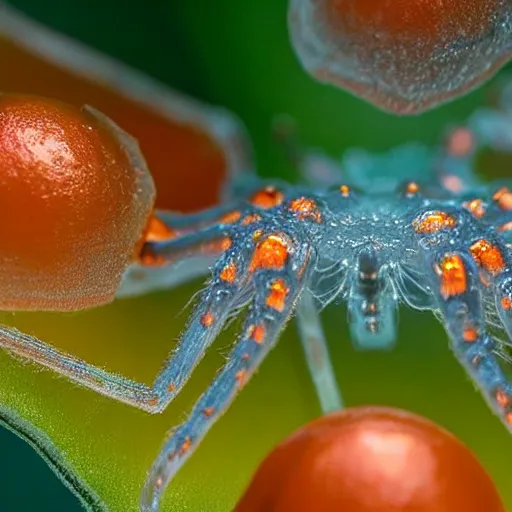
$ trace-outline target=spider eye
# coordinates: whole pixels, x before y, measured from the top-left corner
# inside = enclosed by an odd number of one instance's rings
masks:
[[[38,309],[67,310],[93,306],[112,300],[124,270],[129,263],[151,211],[154,197],[153,182],[135,143],[107,118],[90,110],[82,110],[44,98],[18,95],[0,95],[0,217],[2,221],[2,239],[0,243],[0,286],[2,290],[0,309]]]
[[[384,109],[403,114],[419,112],[467,91],[484,80],[510,57],[510,50],[507,20],[510,16],[510,3],[497,0],[453,0],[438,2],[427,0],[292,0],[289,17],[293,44],[304,67],[320,80],[340,86]]]

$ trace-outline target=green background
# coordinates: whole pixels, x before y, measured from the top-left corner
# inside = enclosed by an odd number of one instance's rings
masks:
[[[286,0],[152,0],[145,3],[107,0],[52,0],[47,2],[23,0],[10,2],[40,21],[115,56],[180,90],[207,102],[228,107],[244,121],[254,143],[259,174],[294,178],[294,172],[270,137],[271,121],[277,113],[291,114],[297,121],[304,145],[322,147],[337,157],[349,146],[381,150],[412,139],[432,144],[439,139],[447,123],[463,120],[485,98],[485,89],[415,119],[389,116],[343,92],[314,82],[300,67],[290,47],[286,27]],[[416,411],[447,427],[472,448],[493,477],[508,507],[512,507],[512,440],[497,419],[493,417],[449,351],[446,337],[432,316],[401,309],[399,343],[392,353],[357,353],[351,347],[346,326],[344,308],[333,307],[323,315],[335,368],[347,405],[384,404]],[[1,376],[0,401],[41,424],[112,509],[126,512],[134,510],[141,482],[167,428],[181,420],[221,363],[230,341],[229,333],[219,340],[183,394],[162,417],[153,418],[75,387],[44,372],[34,372],[0,353]],[[319,413],[293,322],[257,375],[217,425],[168,491],[165,510],[209,512],[226,511],[233,505],[259,461],[277,441]],[[87,357],[90,343],[103,346],[108,367],[150,381],[169,347],[168,340],[177,337],[187,317],[179,311],[201,283],[194,283],[173,291],[120,302],[99,310],[71,316],[44,315],[14,318],[17,326],[36,330],[43,339],[73,338],[80,356]],[[31,510],[72,511],[82,509],[30,447],[6,431],[0,431],[2,478],[0,482],[1,510],[7,512]]]

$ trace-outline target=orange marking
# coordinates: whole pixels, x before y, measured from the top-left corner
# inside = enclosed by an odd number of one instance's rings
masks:
[[[478,338],[478,332],[474,327],[469,327],[464,330],[463,334],[463,338],[465,342],[470,343],[474,343]]]
[[[214,414],[215,410],[215,408],[213,407],[208,407],[203,410],[204,417],[210,417]]]
[[[512,231],[512,221],[506,223],[500,227],[498,229],[499,232],[508,231]]]
[[[211,326],[214,322],[214,318],[212,314],[209,311],[202,315],[202,316],[200,320],[201,324],[205,327],[207,328]]]
[[[250,338],[258,344],[262,344],[264,340],[266,333],[265,327],[261,324],[257,325],[252,325],[249,327],[249,331],[248,333]]]
[[[512,425],[512,412],[510,412],[505,415],[505,421],[510,425]]]
[[[456,220],[445,212],[437,211],[419,217],[421,218],[413,220],[413,226],[416,232],[423,234],[429,234],[438,232],[445,229],[452,229],[456,224]]]
[[[284,266],[287,260],[289,252],[285,241],[280,235],[270,235],[265,239],[258,243],[254,253],[249,267],[249,271],[252,272],[258,269],[282,269]]]
[[[261,216],[253,213],[246,216],[242,221],[242,225],[247,225],[258,221],[261,220]]]
[[[467,288],[467,282],[465,269],[463,261],[461,257],[457,255],[449,255],[444,258],[436,269],[441,281],[440,292],[445,299],[465,292]]]
[[[191,447],[191,441],[190,437],[186,436],[185,440],[180,449],[180,454],[182,455],[186,453]]]
[[[158,400],[157,397],[153,397],[147,402],[149,406],[153,407],[157,405],[158,404]]]
[[[461,127],[453,131],[449,137],[448,142],[448,147],[447,147],[449,154],[455,157],[463,157],[468,155],[472,151],[474,144],[474,140],[473,133],[466,128]]]
[[[505,263],[501,251],[495,246],[483,239],[481,239],[473,244],[470,248],[470,252],[476,262],[483,268],[492,275],[495,275],[503,271],[505,267]]]
[[[503,297],[501,300],[501,306],[503,310],[508,311],[512,310],[512,299],[508,297]]]
[[[504,409],[505,408],[510,404],[510,399],[507,394],[502,391],[502,390],[498,389],[496,392],[496,400],[499,407]]]
[[[237,222],[241,217],[241,213],[240,212],[235,210],[236,211],[229,212],[225,214],[219,219],[219,223],[225,224],[229,224]]]
[[[241,387],[246,383],[247,379],[247,372],[245,369],[241,369],[235,374],[235,378],[237,381],[239,387]]]
[[[512,192],[506,187],[504,187],[499,190],[493,195],[493,199],[498,205],[502,209],[506,211],[512,211]]]
[[[266,305],[280,312],[284,311],[286,297],[289,292],[289,288],[284,280],[280,278],[273,281],[270,287],[270,291],[267,297],[266,301]]]
[[[315,201],[311,199],[305,197],[301,197],[291,201],[289,207],[290,210],[297,213],[299,219],[304,219],[309,218],[318,223],[322,222],[322,217],[320,212]]]
[[[347,198],[350,196],[350,189],[348,186],[344,185],[342,185],[341,187],[340,185],[340,190],[342,197]]]
[[[236,266],[234,262],[230,262],[232,263],[227,264],[222,270],[220,274],[220,279],[221,279],[226,282],[230,283],[234,282],[235,279],[237,274],[237,270]]]
[[[408,196],[412,196],[416,195],[419,191],[419,187],[417,183],[415,182],[409,182],[406,187],[406,193]]]
[[[484,216],[486,212],[486,210],[482,200],[480,199],[475,199],[468,202],[463,202],[463,207],[465,208],[473,214],[476,218],[480,218]]]
[[[168,387],[168,391],[171,392],[175,391],[175,387],[174,383],[170,382],[172,383],[169,383]]]
[[[144,242],[157,242],[171,239],[176,236],[176,232],[170,228],[160,219],[156,216],[152,215],[149,219],[145,229],[144,236],[143,235]]]
[[[448,190],[454,193],[460,193],[464,189],[464,185],[462,180],[458,176],[449,174],[444,174],[441,178],[441,182],[444,187]]]
[[[253,205],[265,209],[269,209],[277,206],[281,204],[285,196],[273,186],[268,186],[263,189],[258,191],[251,196],[250,201]]]
[[[160,489],[162,487],[163,483],[163,479],[160,475],[155,482],[155,487],[156,489]]]
[[[205,254],[213,254],[227,251],[231,247],[232,243],[231,239],[228,237],[224,237],[218,240],[214,240],[204,243],[202,246],[202,252]]]
[[[249,360],[249,356],[250,357],[248,353],[244,353],[242,356],[242,360],[245,361]]]

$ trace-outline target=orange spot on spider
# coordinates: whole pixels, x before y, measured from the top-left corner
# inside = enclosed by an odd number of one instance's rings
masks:
[[[286,263],[289,253],[287,244],[281,236],[277,235],[270,235],[262,241],[258,243],[254,253],[249,267],[249,271],[252,272],[258,269],[282,269]]]
[[[157,405],[158,404],[158,400],[157,397],[153,397],[147,402],[149,406],[153,407]]]
[[[320,212],[315,201],[309,198],[304,197],[300,197],[291,201],[289,207],[290,210],[298,214],[299,219],[304,219],[309,218],[318,223],[322,222],[322,217]]]
[[[508,412],[505,416],[505,421],[510,425],[512,425],[512,412]]]
[[[468,155],[472,150],[474,145],[474,137],[472,132],[466,128],[461,127],[453,131],[450,135],[448,139],[447,148],[448,152],[451,156],[458,157],[464,157]]]
[[[226,224],[231,224],[236,222],[241,218],[241,214],[240,212],[235,210],[236,211],[229,212],[225,214],[219,219],[219,223]]]
[[[481,218],[485,215],[486,211],[485,206],[482,200],[480,199],[475,199],[470,201],[466,202],[463,203],[463,207],[465,208],[469,211],[477,218]]]
[[[476,262],[483,268],[492,275],[496,275],[505,269],[505,264],[502,253],[498,248],[487,241],[483,239],[474,243],[470,248],[470,252]]]
[[[222,270],[220,274],[220,279],[221,279],[226,282],[231,283],[236,279],[237,271],[237,270],[236,266],[234,262],[231,262],[225,266]]]
[[[500,232],[508,231],[512,231],[512,221],[508,222],[499,227],[498,230]]]
[[[443,174],[440,180],[443,186],[448,190],[456,194],[461,192],[464,188],[464,184],[460,177],[455,175],[447,174]]]
[[[242,221],[242,225],[247,225],[258,221],[261,220],[261,216],[257,214],[248,214]]]
[[[170,228],[160,219],[153,215],[149,219],[145,231],[143,238],[143,242],[156,242],[163,241],[174,238],[176,236],[176,232]]]
[[[412,196],[416,195],[419,191],[419,187],[417,183],[415,182],[411,182],[407,184],[406,188],[406,192],[407,196]]]
[[[493,199],[498,205],[502,209],[506,211],[512,211],[512,192],[506,187],[504,187],[499,190],[493,195]]]
[[[474,343],[478,338],[478,331],[473,327],[469,327],[464,330],[463,334],[463,338],[465,342],[470,343]]]
[[[214,254],[227,251],[231,247],[232,243],[231,239],[228,237],[223,237],[223,238],[205,243],[202,247],[202,252],[205,254]]]
[[[350,188],[346,185],[342,185],[341,187],[340,185],[340,190],[342,197],[347,198],[350,196]]]
[[[250,357],[248,353],[244,353],[242,356],[242,360],[246,361],[249,360]]]
[[[507,311],[512,310],[512,299],[508,297],[503,297],[501,300],[501,305],[503,309],[503,310]]]
[[[202,315],[200,321],[203,326],[207,328],[214,324],[214,317],[211,312],[208,311]]]
[[[504,409],[505,408],[509,405],[511,401],[509,397],[506,393],[499,389],[496,392],[496,400],[499,407]]]
[[[432,212],[426,215],[423,215],[413,221],[413,226],[417,233],[426,234],[430,234],[438,232],[442,230],[453,228],[456,224],[456,220],[451,216],[444,212],[440,211]]]
[[[169,383],[168,387],[168,391],[171,392],[175,391],[175,387],[174,383],[170,382],[172,383]]]
[[[203,410],[204,417],[210,417],[214,414],[215,410],[215,408],[213,407],[208,407]]]
[[[285,303],[285,299],[289,292],[289,288],[284,280],[285,279],[278,278],[273,281],[270,287],[270,291],[267,297],[266,301],[266,305],[280,312],[284,311]]]
[[[239,387],[241,387],[246,383],[247,379],[247,371],[244,369],[242,369],[235,373],[235,378]]]
[[[268,186],[263,189],[256,192],[251,196],[250,201],[253,205],[265,209],[269,209],[277,206],[281,204],[284,198],[283,192],[278,191],[274,186]]]
[[[162,487],[163,483],[163,479],[160,475],[155,482],[155,487],[156,489],[160,489]]]
[[[188,435],[180,448],[180,454],[182,455],[189,451],[191,447],[191,439]]]
[[[251,325],[249,329],[249,337],[254,341],[259,344],[263,343],[265,337],[266,331],[264,326],[260,324],[256,325]]]
[[[448,255],[440,262],[438,267],[436,267],[437,272],[441,279],[440,292],[445,299],[465,292],[467,288],[467,281],[464,263],[461,257],[457,255]]]

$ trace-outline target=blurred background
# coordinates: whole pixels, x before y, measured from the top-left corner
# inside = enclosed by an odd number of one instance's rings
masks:
[[[459,122],[490,97],[492,83],[463,98],[418,117],[400,118],[385,114],[342,91],[315,82],[300,67],[287,39],[286,0],[216,0],[186,0],[149,0],[145,4],[115,0],[51,0],[14,0],[8,2],[42,23],[122,60],[177,90],[210,104],[225,106],[243,121],[253,142],[258,174],[296,180],[296,173],[270,135],[274,116],[285,113],[295,118],[303,145],[322,148],[337,158],[348,147],[359,146],[378,152],[411,140],[433,144],[439,140],[448,125]],[[512,440],[498,420],[494,418],[449,351],[446,335],[433,317],[401,308],[398,346],[392,353],[357,353],[351,348],[343,309],[336,306],[322,314],[335,368],[347,405],[382,404],[408,409],[428,417],[450,430],[471,448],[492,475],[508,507],[512,507],[511,464]],[[151,418],[54,378],[0,357],[9,367],[0,399],[16,409],[23,402],[19,413],[44,427],[75,467],[112,510],[135,511],[141,482],[167,428],[180,421],[220,364],[230,342],[229,333],[221,338],[184,394],[162,418]],[[230,511],[258,463],[276,442],[319,413],[293,321],[275,350],[229,412],[219,422],[169,490],[164,511]],[[96,360],[150,381],[169,347],[166,340],[175,338],[186,321],[181,309],[201,284],[201,280],[171,292],[161,292],[139,299],[124,300],[101,310],[63,317],[56,315],[17,316],[15,324],[35,331],[45,339],[72,338],[78,347],[97,343]],[[31,510],[76,512],[83,509],[42,460],[27,444],[2,428],[0,436],[3,469],[0,484],[1,510],[8,512]],[[491,178],[498,173],[491,166],[480,170]],[[192,185],[180,193],[195,195]]]

